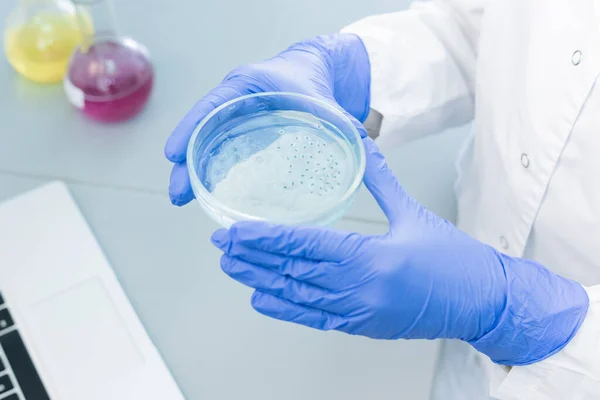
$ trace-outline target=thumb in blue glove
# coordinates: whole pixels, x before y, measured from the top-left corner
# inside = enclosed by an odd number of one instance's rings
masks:
[[[587,294],[580,285],[556,275],[534,262],[509,257],[459,231],[451,224],[427,210],[407,194],[397,181],[371,139],[364,138],[367,157],[365,183],[389,219],[390,232],[382,236],[367,236],[323,228],[281,226],[258,222],[245,222],[214,232],[213,243],[225,252],[221,259],[222,269],[233,278],[256,290],[252,298],[252,306],[264,315],[324,330],[336,330],[378,339],[453,338],[466,341],[498,363],[510,365],[524,365],[544,359],[564,347],[574,335],[585,317],[588,305]]]

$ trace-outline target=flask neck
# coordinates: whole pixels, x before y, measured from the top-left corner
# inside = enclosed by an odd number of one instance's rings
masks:
[[[85,40],[89,42],[96,36],[116,36],[117,32],[112,3],[108,0],[72,0],[76,10],[79,28],[83,35]]]

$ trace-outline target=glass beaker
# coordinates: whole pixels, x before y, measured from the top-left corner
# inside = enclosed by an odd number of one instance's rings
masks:
[[[90,19],[94,28],[92,33],[88,28],[82,43],[75,51],[70,61],[68,71],[64,81],[64,87],[68,98],[72,104],[90,118],[102,122],[116,122],[129,119],[142,110],[149,99],[153,86],[154,70],[146,48],[132,39],[117,34],[111,5],[108,0],[73,0],[81,26],[86,26]]]
[[[18,5],[8,16],[4,31],[4,42],[7,59],[16,71],[27,78],[37,82],[46,83],[58,82],[64,77],[69,60],[74,50],[82,41],[82,34],[79,29],[75,9],[70,0],[19,0]]]

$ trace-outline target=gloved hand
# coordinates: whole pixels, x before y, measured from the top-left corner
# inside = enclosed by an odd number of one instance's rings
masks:
[[[368,236],[322,228],[281,226],[258,222],[235,223],[229,230],[222,229],[215,232],[212,241],[225,253],[221,259],[222,269],[235,280],[256,289],[251,301],[254,308],[265,315],[323,330],[333,330],[380,339],[453,338],[467,341],[498,364],[523,365],[544,359],[564,347],[575,334],[586,315],[588,304],[587,294],[580,284],[555,275],[537,263],[507,256],[459,231],[451,224],[425,209],[405,192],[391,172],[371,139],[364,140],[367,157],[365,183],[389,219],[390,232],[382,236]]]
[[[295,44],[277,56],[262,63],[242,66],[229,73],[221,84],[201,99],[183,119],[168,139],[165,149],[165,156],[175,164],[172,171],[169,191],[171,202],[176,205],[185,205],[194,198],[185,162],[187,146],[194,129],[203,118],[217,107],[228,101],[241,96],[261,92],[290,92],[304,94],[323,100],[340,108],[354,123],[357,127],[367,118],[370,107],[370,67],[368,55],[360,38],[352,34],[337,34],[328,36],[320,36],[313,39]]]

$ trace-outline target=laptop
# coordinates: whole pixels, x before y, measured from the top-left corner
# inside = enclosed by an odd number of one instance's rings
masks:
[[[132,308],[100,248],[65,185],[60,182],[53,182],[0,204],[0,400],[115,400],[158,399],[178,400],[184,398]]]

